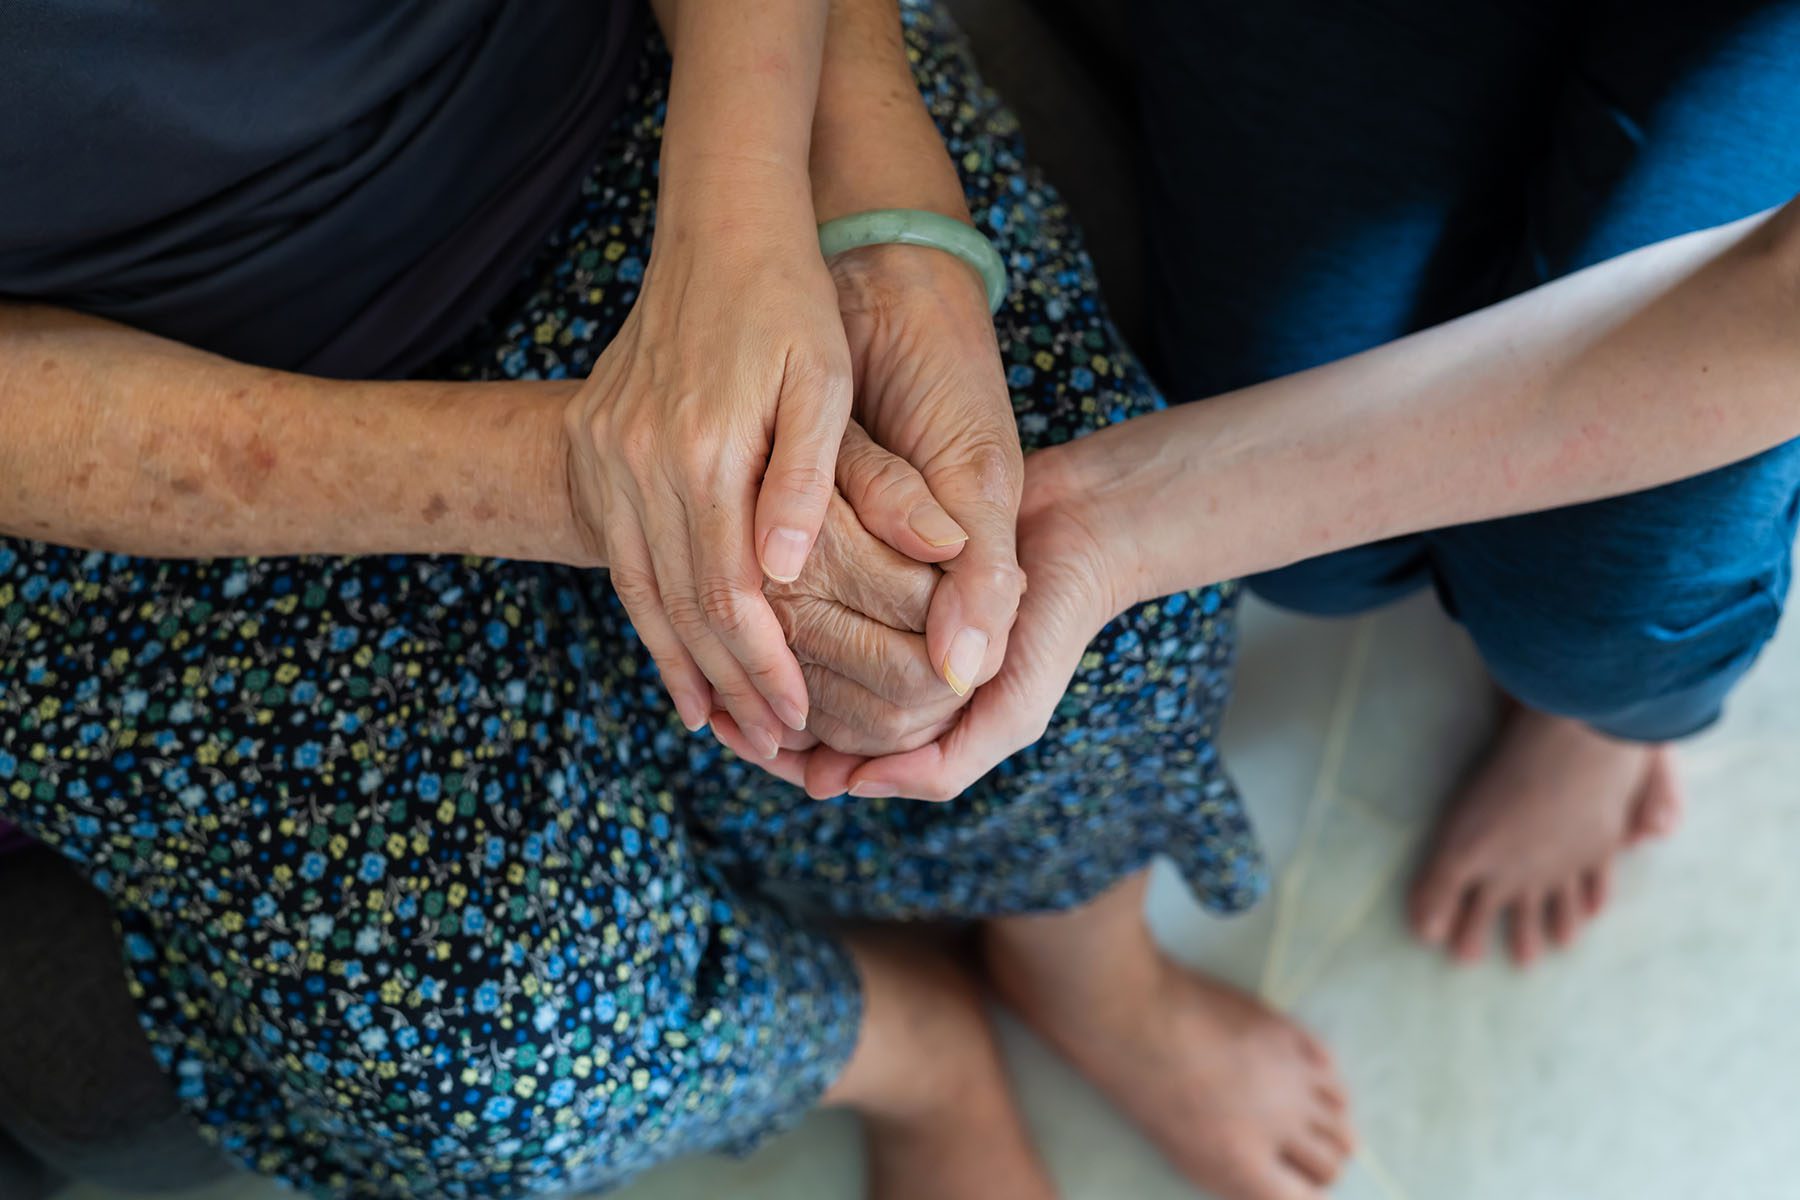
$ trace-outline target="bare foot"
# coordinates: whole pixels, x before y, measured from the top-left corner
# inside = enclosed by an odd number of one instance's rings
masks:
[[[990,979],[1003,1000],[1141,1127],[1190,1183],[1223,1200],[1321,1200],[1355,1146],[1345,1098],[1327,1050],[1309,1033],[1242,992],[1203,977],[1157,955],[1157,968],[1150,980],[1124,981],[1099,1003],[1050,988],[991,940],[988,953]]]
[[[1017,1111],[983,1001],[972,977],[947,956],[919,939],[895,935],[860,934],[849,939],[864,985],[864,1020],[859,1043],[845,1071],[824,1100],[854,1108],[864,1121],[869,1200],[1055,1200],[1055,1189]]]
[[[1459,961],[1474,961],[1484,956],[1496,922],[1506,921],[1511,956],[1519,965],[1530,965],[1548,945],[1566,946],[1607,901],[1613,860],[1621,850],[1645,838],[1666,835],[1679,823],[1682,804],[1668,748],[1613,740],[1578,722],[1514,706],[1495,744],[1476,775],[1444,813],[1429,860],[1414,881],[1409,902],[1410,921],[1417,936],[1427,944],[1444,946]]]

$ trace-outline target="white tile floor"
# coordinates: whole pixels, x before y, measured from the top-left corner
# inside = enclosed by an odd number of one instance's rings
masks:
[[[1634,855],[1620,875],[1613,908],[1575,950],[1522,977],[1498,965],[1455,971],[1410,945],[1400,929],[1399,890],[1434,806],[1482,739],[1488,719],[1475,662],[1459,634],[1424,600],[1358,622],[1310,623],[1253,607],[1248,614],[1240,693],[1227,732],[1229,755],[1282,875],[1278,893],[1251,915],[1225,923],[1200,914],[1174,878],[1157,877],[1151,915],[1165,943],[1186,960],[1257,989],[1310,1022],[1336,1047],[1352,1087],[1368,1149],[1337,1192],[1345,1200],[1787,1200],[1800,1195],[1794,1116],[1800,1104],[1800,744],[1800,627],[1790,627],[1741,692],[1730,720],[1689,747],[1682,762],[1693,803],[1680,836]],[[1105,1104],[1017,1027],[1002,1030],[1030,1118],[1068,1200],[1175,1200],[1194,1196]],[[747,1162],[701,1161],[665,1169],[624,1192],[619,1200],[847,1200],[858,1195],[858,1149],[851,1121],[825,1114]],[[279,1193],[258,1182],[234,1182],[177,1200],[268,1200]],[[81,1190],[67,1200],[112,1200]]]

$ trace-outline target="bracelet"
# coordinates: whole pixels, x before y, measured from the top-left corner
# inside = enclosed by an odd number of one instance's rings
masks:
[[[973,226],[932,211],[909,209],[888,209],[862,212],[839,217],[821,224],[818,230],[822,254],[827,261],[850,250],[878,244],[902,244],[929,247],[954,255],[978,273],[984,284],[991,313],[1000,310],[1009,289],[1009,275],[1002,258],[991,242]]]

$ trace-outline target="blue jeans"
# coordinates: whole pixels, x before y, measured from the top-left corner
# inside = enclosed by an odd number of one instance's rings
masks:
[[[1172,395],[1199,398],[1348,355],[1654,241],[1747,215],[1800,194],[1800,2],[1630,3],[1600,0],[1145,0],[1139,6],[1140,89],[1147,134],[1154,362]],[[1357,613],[1433,584],[1446,609],[1468,629],[1500,686],[1531,707],[1584,720],[1614,736],[1660,742],[1707,726],[1780,620],[1800,504],[1800,443],[1789,443],[1749,460],[1662,488],[1585,505],[1404,537],[1303,562],[1250,581],[1255,592],[1282,606],[1319,614]]]

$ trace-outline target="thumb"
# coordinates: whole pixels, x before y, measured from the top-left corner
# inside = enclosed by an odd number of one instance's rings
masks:
[[[969,536],[934,498],[922,475],[909,463],[874,443],[861,425],[852,421],[845,432],[836,466],[838,489],[852,508],[863,527],[898,552],[919,562],[937,563],[959,555]]]
[[[780,391],[769,459],[756,505],[755,542],[763,573],[778,582],[790,582],[799,577],[820,531],[834,490],[835,462],[850,410],[851,390],[848,368],[796,365],[796,356],[791,353]]]
[[[930,489],[970,538],[960,554],[940,564],[945,576],[933,596],[925,630],[930,658],[947,684],[960,695],[987,681],[999,668],[1026,582],[1017,560],[1016,535],[1020,474],[1015,457],[1002,447],[976,447],[947,463],[933,463],[923,472]]]

